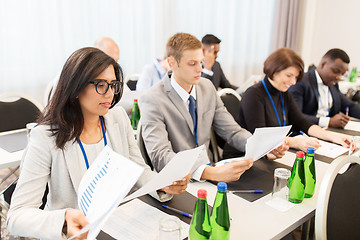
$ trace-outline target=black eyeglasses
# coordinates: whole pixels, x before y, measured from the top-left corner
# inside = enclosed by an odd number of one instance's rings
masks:
[[[96,92],[101,95],[102,95],[106,94],[109,88],[110,85],[111,87],[112,91],[113,89],[114,94],[119,94],[123,84],[122,82],[115,80],[110,83],[109,83],[105,80],[101,79],[97,79],[97,80],[89,82],[95,85]]]

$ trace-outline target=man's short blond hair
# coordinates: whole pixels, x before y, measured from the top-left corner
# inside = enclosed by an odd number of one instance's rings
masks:
[[[187,50],[202,49],[202,43],[194,36],[190,34],[186,33],[177,33],[171,37],[168,41],[166,47],[166,53],[167,57],[173,56],[178,63],[179,63],[184,51]]]

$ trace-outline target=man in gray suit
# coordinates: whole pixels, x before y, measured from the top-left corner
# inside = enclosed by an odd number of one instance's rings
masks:
[[[203,62],[203,71],[201,76],[208,79],[212,82],[216,89],[223,88],[231,88],[236,90],[238,87],[231,84],[226,77],[221,67],[220,63],[216,61],[218,54],[220,50],[220,44],[221,40],[212,34],[208,34],[203,37],[201,41],[203,46],[204,61]]]
[[[177,33],[169,39],[166,48],[170,70],[161,81],[143,94],[139,101],[141,114],[142,134],[146,149],[156,171],[160,171],[178,152],[194,148],[204,144],[209,148],[211,126],[224,139],[231,145],[241,151],[245,151],[246,140],[252,135],[246,130],[241,128],[226,109],[211,82],[201,77],[203,56],[201,41],[191,35],[184,33]],[[234,161],[219,167],[213,167],[205,165],[200,166],[193,174],[193,178],[197,180],[211,180],[228,182],[238,180],[243,172],[250,168],[254,162],[251,158],[243,161]],[[283,145],[267,156],[271,158],[281,157],[288,147]],[[199,160],[209,162],[209,157],[205,154]]]

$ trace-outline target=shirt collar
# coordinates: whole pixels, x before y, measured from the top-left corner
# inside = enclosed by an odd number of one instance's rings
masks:
[[[174,88],[177,93],[186,104],[188,100],[190,95],[194,97],[195,101],[196,99],[196,87],[194,84],[190,93],[190,94],[186,91],[178,84],[174,78],[174,74],[172,74],[171,77],[171,84],[173,88]]]
[[[326,86],[327,87],[323,82],[318,72],[315,70],[315,75],[317,80],[318,86]]]

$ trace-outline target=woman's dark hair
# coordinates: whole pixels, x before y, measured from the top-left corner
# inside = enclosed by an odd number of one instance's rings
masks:
[[[111,108],[118,103],[122,95],[123,89],[123,74],[120,65],[112,58],[97,48],[87,47],[75,51],[67,60],[62,70],[58,84],[52,99],[50,100],[43,113],[38,119],[38,123],[41,124],[50,125],[50,130],[56,138],[56,146],[61,149],[63,149],[66,143],[71,140],[77,141],[79,138],[84,126],[84,121],[78,97],[81,91],[88,86],[89,82],[93,81],[107,68],[111,65],[114,67],[116,78],[116,80],[120,82],[121,89],[119,94],[115,94],[110,108]]]
[[[265,61],[263,70],[265,74],[266,74],[268,78],[273,79],[273,77],[274,73],[279,72],[289,67],[294,66],[292,67],[297,67],[299,71],[299,76],[297,77],[297,81],[301,80],[304,73],[304,63],[302,59],[292,50],[288,48],[280,48],[271,54]]]

